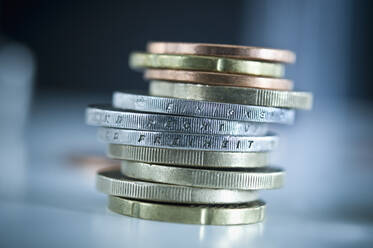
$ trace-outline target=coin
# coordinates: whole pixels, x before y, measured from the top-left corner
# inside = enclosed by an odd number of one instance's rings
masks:
[[[164,81],[151,81],[149,91],[150,94],[156,96],[181,98],[186,99],[219,102],[235,104],[264,106],[273,107],[305,109],[311,109],[312,105],[312,94],[307,92],[279,91],[249,88],[222,86],[211,86],[198,84],[172,83]]]
[[[284,74],[284,67],[282,64],[263,62],[226,58],[211,57],[205,56],[181,55],[152,54],[139,52],[135,52],[130,55],[129,63],[131,68],[135,69],[148,68],[161,68],[168,69],[191,70],[206,71],[227,73],[231,73],[252,75],[272,77],[282,77]]]
[[[204,84],[211,85],[233,86],[238,87],[248,87],[268,89],[279,90],[292,90],[293,86],[292,81],[284,79],[252,76],[232,74],[222,73],[209,72],[197,71],[173,70],[168,70],[164,69],[160,70],[154,69],[147,69],[144,74],[144,79],[162,80],[183,82]]]
[[[149,182],[132,179],[121,174],[120,169],[105,169],[97,173],[96,182],[97,189],[105,194],[119,196],[134,199],[140,199],[157,202],[178,203],[183,203],[214,204],[218,204],[241,203],[253,201],[258,199],[258,195],[256,191],[242,190],[220,189],[202,188]]]
[[[147,52],[151,53],[164,54],[183,54],[196,55],[217,56],[244,59],[267,61],[275,62],[288,63],[294,63],[296,58],[295,54],[293,52],[286,50],[275,49],[247,46],[227,45],[219,44],[197,43],[173,42],[149,42],[147,45]]]
[[[223,103],[191,100],[172,98],[143,95],[139,95],[119,92],[115,92],[113,96],[113,106],[117,108],[139,111],[145,112],[171,114],[176,115],[213,118],[238,121],[245,121],[267,123],[271,123],[292,124],[295,117],[295,111],[290,109],[276,108],[246,105]]]
[[[150,220],[172,222],[190,224],[219,225],[227,225],[250,224],[261,222],[264,220],[265,212],[265,203],[262,201],[256,201],[240,204],[218,205],[190,205],[157,203],[132,200],[114,196],[109,196],[108,208],[112,211],[124,215],[144,219]]]
[[[147,131],[109,128],[101,127],[98,131],[98,136],[100,140],[107,143],[151,147],[166,148],[190,150],[224,151],[225,152],[264,152],[271,151],[278,145],[278,137],[272,134],[264,136],[243,136],[221,135],[213,135],[191,134],[183,133],[165,132]]]
[[[257,190],[281,188],[283,185],[285,172],[279,168],[271,167],[244,169],[201,169],[177,167],[152,164],[130,161],[122,160],[121,170],[124,175],[141,180],[172,184],[187,186],[210,188],[218,188],[242,190]]]
[[[269,162],[269,154],[264,152],[221,152],[209,151],[189,150],[173,149],[149,147],[132,146],[113,144],[109,144],[107,155],[111,158],[115,159],[119,159],[149,163],[171,165],[193,167],[204,167],[227,168],[247,168],[268,166]]]
[[[202,118],[178,116],[174,115],[159,114],[143,113],[117,109],[104,105],[91,105],[86,110],[86,121],[87,125],[132,129],[151,131],[166,131],[186,133],[215,134],[219,134],[224,135],[228,134],[233,135],[239,135],[262,136],[268,132],[268,125],[262,123],[254,122],[232,121],[207,118]]]

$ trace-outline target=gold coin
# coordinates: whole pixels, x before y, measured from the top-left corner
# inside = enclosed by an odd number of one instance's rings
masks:
[[[272,77],[282,77],[284,74],[284,67],[282,64],[263,62],[226,58],[216,57],[185,55],[152,54],[148,53],[135,52],[130,55],[130,67],[135,69],[146,68],[172,69],[183,70],[189,70],[206,71],[227,73],[244,74],[261,76]]]
[[[260,88],[264,89],[283,90],[292,90],[293,86],[292,81],[284,79],[252,76],[234,74],[210,72],[194,71],[177,70],[157,69],[147,69],[144,74],[144,79],[157,80],[177,81],[180,82],[195,83],[211,85],[245,87]]]

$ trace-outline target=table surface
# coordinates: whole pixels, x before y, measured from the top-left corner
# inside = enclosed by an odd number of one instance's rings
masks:
[[[9,120],[2,124],[0,160],[0,247],[101,247],[105,246],[138,247],[238,247],[252,245],[259,247],[288,246],[307,247],[373,247],[373,200],[371,192],[373,181],[372,149],[373,141],[371,104],[363,103],[325,102],[317,100],[313,112],[298,111],[295,126],[273,126],[280,135],[280,146],[273,156],[273,163],[283,167],[287,170],[286,184],[284,189],[260,192],[267,205],[267,215],[264,223],[252,225],[220,226],[189,225],[142,220],[111,213],[106,207],[106,196],[95,190],[95,171],[112,163],[104,158],[106,147],[97,141],[95,128],[86,126],[84,122],[84,108],[89,103],[109,101],[111,97],[88,97],[68,95],[54,95],[47,97],[38,97],[32,108],[22,136],[19,126],[15,127]]]

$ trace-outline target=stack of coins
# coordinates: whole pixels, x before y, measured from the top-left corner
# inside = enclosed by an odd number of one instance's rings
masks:
[[[92,105],[87,108],[86,119],[89,125],[100,126],[98,133],[99,139],[109,144],[108,157],[121,160],[121,168],[107,169],[97,173],[97,187],[99,191],[109,195],[109,209],[121,214],[146,219],[183,223],[223,225],[256,223],[263,221],[265,214],[265,203],[258,198],[258,190],[281,188],[284,181],[284,172],[281,168],[269,166],[269,154],[278,144],[278,136],[268,131],[268,123],[292,124],[295,116],[294,109],[311,109],[312,97],[310,93],[292,91],[293,85],[291,81],[282,78],[284,74],[284,63],[293,63],[296,57],[291,51],[253,47],[192,43],[149,42],[147,48],[147,52],[135,52],[130,55],[130,66],[134,69],[145,69],[144,78],[150,80],[149,95],[141,95],[122,92],[114,92],[112,105]]]

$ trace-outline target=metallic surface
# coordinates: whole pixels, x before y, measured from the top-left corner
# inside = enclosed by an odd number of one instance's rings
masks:
[[[140,95],[118,92],[113,93],[113,106],[119,108],[146,112],[159,113],[198,117],[205,117],[230,120],[271,123],[292,124],[295,117],[295,111],[290,109],[275,108],[234,104],[213,102],[212,102],[162,97],[144,95]]]
[[[162,131],[188,133],[231,135],[240,135],[263,136],[268,132],[268,125],[256,122],[250,122],[222,120],[207,118],[201,118],[180,116],[172,115],[135,112],[113,108],[106,105],[91,105],[86,110],[86,121],[87,125],[132,129],[152,131]]]
[[[121,170],[124,175],[141,180],[180,185],[209,188],[218,188],[244,190],[256,190],[280,188],[283,186],[285,173],[282,169],[271,167],[247,169],[233,169],[227,170],[199,169],[176,167],[128,161],[122,161]]]
[[[279,91],[249,88],[220,86],[212,86],[197,84],[174,83],[163,81],[151,81],[150,84],[149,93],[154,96],[171,97],[187,99],[220,102],[235,104],[251,105],[286,108],[306,109],[307,110],[312,108],[312,94],[307,92]]]
[[[258,196],[257,191],[241,190],[220,189],[202,188],[158,183],[141,181],[127,177],[121,174],[120,169],[104,169],[106,170],[99,171],[96,177],[96,188],[100,191],[106,194],[135,199],[140,199],[149,201],[173,203],[183,204],[187,203],[194,204],[219,204],[242,203],[258,200]]]
[[[128,160],[149,163],[171,165],[179,166],[196,167],[232,168],[250,168],[267,166],[269,163],[269,154],[262,152],[255,153],[251,152],[241,153],[243,152],[219,152],[209,151],[187,150],[148,147],[130,146],[114,144],[109,144],[107,155],[111,158],[116,159]]]
[[[128,145],[133,146],[153,147],[190,150],[201,150],[227,152],[264,152],[271,151],[278,145],[278,137],[272,134],[265,136],[243,136],[221,135],[213,135],[191,134],[167,132],[146,131],[110,128],[102,127],[98,129],[98,136],[100,140],[107,143]]]
[[[174,70],[167,70],[147,69],[144,74],[144,79],[157,80],[176,81],[180,82],[195,83],[211,85],[231,86],[240,87],[248,87],[268,89],[279,90],[293,90],[293,82],[289,80],[276,78],[262,77],[243,75],[222,73],[208,72],[196,71]]]
[[[228,73],[244,74],[251,75],[273,77],[282,77],[284,74],[284,67],[282,64],[263,62],[226,58],[211,57],[205,56],[181,55],[149,54],[151,53],[134,52],[130,54],[129,64],[131,68],[135,69],[144,68],[160,68],[167,69],[190,70],[206,71]]]
[[[259,60],[276,62],[289,63],[294,63],[296,59],[296,55],[292,52],[288,50],[284,50],[247,46],[227,45],[219,44],[197,43],[173,42],[149,42],[147,45],[147,52],[151,53],[166,54],[182,54],[197,55],[216,56],[236,58],[242,59]]]
[[[252,224],[264,221],[265,211],[265,204],[262,200],[241,204],[219,205],[185,205],[165,204],[139,201],[131,200],[114,196],[109,196],[108,208],[114,212],[124,215],[143,219],[159,221],[174,222],[188,224],[222,225]]]

